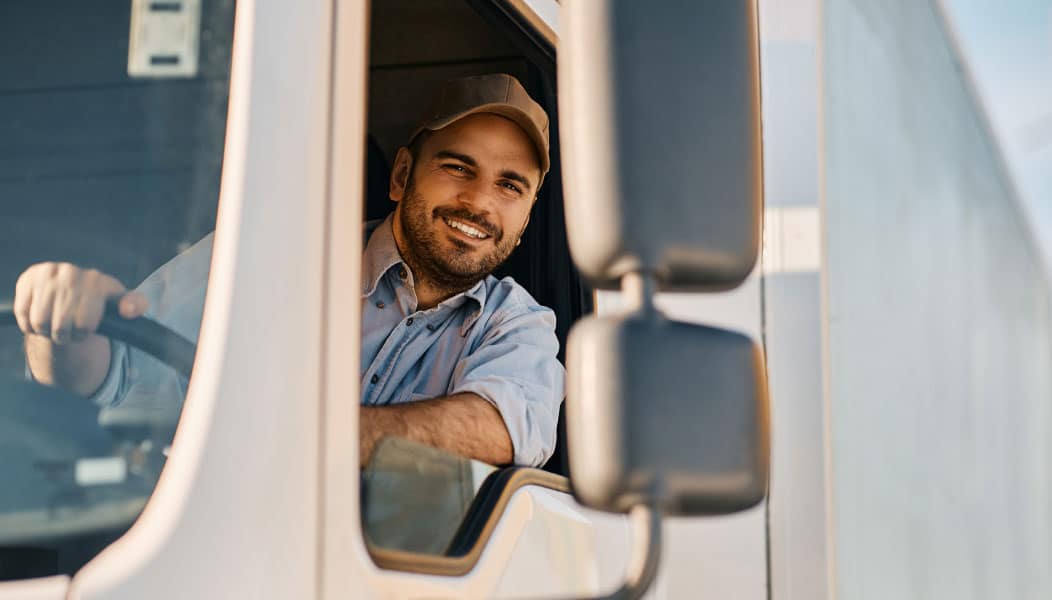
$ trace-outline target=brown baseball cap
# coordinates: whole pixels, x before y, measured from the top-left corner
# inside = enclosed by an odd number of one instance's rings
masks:
[[[478,113],[490,113],[499,115],[514,121],[528,136],[534,144],[541,164],[541,181],[550,169],[549,148],[549,118],[543,108],[531,98],[516,78],[504,73],[498,73],[455,79],[445,82],[436,95],[433,103],[410,138],[410,143],[424,130],[437,131],[464,117]]]

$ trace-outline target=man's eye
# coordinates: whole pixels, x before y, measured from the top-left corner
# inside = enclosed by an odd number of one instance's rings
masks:
[[[517,194],[521,194],[522,192],[520,188],[514,184],[509,182],[505,182],[500,184],[507,189]]]
[[[447,170],[451,172],[460,174],[464,174],[468,173],[467,169],[464,166],[456,164],[447,164],[442,166]]]

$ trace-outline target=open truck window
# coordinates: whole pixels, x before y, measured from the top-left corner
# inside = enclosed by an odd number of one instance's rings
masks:
[[[372,5],[370,46],[365,221],[373,224],[391,215],[396,205],[389,196],[388,180],[399,148],[405,145],[443,83],[456,78],[501,73],[512,75],[545,110],[550,120],[550,168],[534,204],[520,245],[492,275],[513,278],[540,304],[555,313],[558,360],[563,362],[567,334],[574,321],[592,310],[592,294],[573,267],[569,253],[564,220],[556,103],[554,39],[518,12],[497,1],[444,0],[439,2],[379,2]],[[563,425],[560,414],[555,452],[540,468],[488,464],[397,438],[387,438],[377,445],[362,474],[362,525],[373,559],[387,568],[446,574],[464,573],[471,567],[506,502],[517,487],[529,483],[568,492]],[[368,391],[368,377],[361,384]]]
[[[223,154],[233,30],[234,0],[218,0],[200,3],[105,2],[88,4],[52,1],[6,3],[0,14],[0,183],[0,391],[0,581],[74,572],[128,529],[145,506],[163,466],[181,410],[199,326],[209,265],[210,235],[215,226]],[[82,279],[103,274],[131,289],[141,288],[150,304],[144,318],[130,321],[111,315],[102,320],[110,358],[103,382],[84,394],[34,376],[24,353],[27,344],[17,322],[16,284],[35,264],[40,271],[77,272]],[[150,275],[177,256],[175,270]]]

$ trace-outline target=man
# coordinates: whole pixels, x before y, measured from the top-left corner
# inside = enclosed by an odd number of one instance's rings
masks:
[[[437,94],[433,107],[394,162],[388,191],[397,208],[384,222],[366,224],[367,243],[363,257],[361,447],[363,464],[381,437],[399,436],[493,464],[541,465],[553,451],[559,406],[562,400],[564,372],[557,360],[554,313],[539,305],[510,278],[499,281],[489,274],[507,258],[521,239],[539,188],[549,167],[547,115],[513,77],[500,74],[449,81]],[[18,279],[14,307],[20,327],[26,334],[27,363],[34,379],[91,397],[102,406],[141,402],[153,408],[183,394],[185,384],[147,355],[95,335],[106,301],[116,300],[122,317],[150,316],[190,338],[196,338],[211,250],[211,235],[151,275],[134,293],[110,276],[68,264],[44,263],[32,266]]]

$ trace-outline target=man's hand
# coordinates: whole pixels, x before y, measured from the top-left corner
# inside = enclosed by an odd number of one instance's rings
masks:
[[[360,465],[365,467],[377,442],[386,435],[400,437],[494,465],[511,464],[514,454],[513,444],[500,412],[488,401],[473,393],[463,393],[439,398],[385,406],[362,406],[359,411]]]
[[[69,263],[45,262],[30,267],[17,279],[13,311],[20,329],[25,333],[27,363],[35,380],[46,385],[54,385],[88,397],[101,385],[109,368],[110,350],[109,341],[95,334],[109,299],[119,298],[118,309],[121,316],[128,319],[142,316],[148,308],[147,298],[136,292],[129,292],[115,278],[93,269],[83,269]]]

